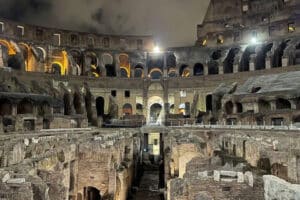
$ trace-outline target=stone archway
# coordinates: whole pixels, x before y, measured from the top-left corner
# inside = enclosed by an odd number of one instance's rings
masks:
[[[90,187],[85,187],[84,190],[85,195],[83,196],[85,196],[85,200],[100,200],[102,199],[100,194],[100,190],[96,189],[98,188],[92,187],[88,186]]]
[[[147,124],[154,124],[159,125],[163,124],[163,123],[165,119],[165,115],[164,102],[162,97],[157,96],[153,96],[148,99],[148,104],[147,108],[148,112],[147,117]]]

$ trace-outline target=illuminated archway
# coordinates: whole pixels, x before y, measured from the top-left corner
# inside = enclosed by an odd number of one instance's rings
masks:
[[[179,70],[179,75],[182,77],[189,77],[190,75],[190,70],[188,65],[184,64],[182,65],[181,66]]]
[[[176,77],[176,69],[174,68],[169,68],[168,71],[168,77]]]
[[[160,79],[161,78],[163,73],[162,73],[161,69],[157,68],[153,68],[149,73],[150,78],[153,79]]]
[[[54,67],[59,67],[59,74],[62,75],[67,75],[69,70],[69,66],[68,53],[66,51],[54,50],[52,53],[53,59],[52,57],[51,68],[52,66],[51,71],[55,73],[57,69],[53,68]]]
[[[194,65],[194,69],[193,74],[195,76],[200,76],[204,75],[204,67],[202,63],[197,63]]]
[[[84,69],[83,66],[83,54],[78,50],[71,50],[70,53],[72,57],[73,61],[73,67],[76,67],[76,75],[81,75],[81,71],[82,73]]]
[[[84,58],[85,62],[84,63],[84,68],[85,68],[83,73],[85,74],[87,73],[86,70],[91,72],[91,73],[94,77],[98,77],[101,76],[101,73],[98,67],[98,58],[95,52],[88,51],[90,52],[86,52]]]
[[[11,56],[18,54],[17,53],[17,52],[13,45],[9,42],[5,40],[1,39],[0,40],[0,45],[1,45],[5,46],[8,50],[8,55]]]
[[[129,78],[131,75],[131,71],[130,73],[131,68],[129,60],[129,56],[126,54],[120,54],[119,57],[119,62],[121,73],[121,77],[125,77]],[[123,74],[122,72],[123,70]]]
[[[144,76],[144,69],[142,65],[140,64],[139,64],[135,66],[134,75],[135,78],[143,78]]]
[[[38,71],[36,70],[37,62],[37,61],[34,56],[32,50],[31,46],[30,46],[27,44],[23,43],[19,43],[19,47],[20,46],[23,53],[23,55],[25,63],[25,71],[31,72],[34,71]]]
[[[122,111],[123,109],[123,115],[132,115],[132,108],[131,104],[127,103],[128,104],[124,104]]]
[[[113,59],[112,55],[111,55],[107,53],[103,53],[101,57],[104,68],[105,66],[106,72],[106,76],[109,77],[115,77],[116,75],[116,70]]]
[[[147,112],[148,112],[147,117],[147,124],[154,124],[159,125],[163,124],[163,123],[165,119],[165,115],[164,102],[162,97],[157,96],[153,96],[148,99]]]

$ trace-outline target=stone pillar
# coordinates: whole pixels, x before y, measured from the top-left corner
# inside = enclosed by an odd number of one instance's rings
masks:
[[[204,66],[204,74],[205,76],[208,75],[208,65],[206,63]]]
[[[271,101],[270,103],[271,107],[271,111],[275,111],[276,109],[276,102],[275,101]]]
[[[268,52],[266,58],[266,64],[265,62],[266,69],[271,69],[271,58],[272,60],[271,54],[272,53]]]
[[[219,62],[219,67],[218,65],[219,70],[219,74],[224,74],[224,64],[221,62]]]
[[[150,56],[148,51],[146,54],[146,62],[144,68],[144,77],[147,78],[148,76],[148,75],[149,69],[148,71],[149,65],[148,67],[149,57]]]
[[[290,101],[291,105],[291,109],[296,110],[297,108],[297,100],[292,100]]]
[[[259,113],[259,109],[258,102],[255,102],[253,105],[254,113]]]
[[[289,62],[288,57],[282,57],[282,67],[287,67]]]
[[[249,69],[249,71],[255,71],[255,61],[256,55],[254,54],[250,56]]]
[[[17,114],[17,105],[15,104],[13,105],[12,106],[12,116],[16,116]]]
[[[167,56],[165,52],[163,55],[164,58],[162,59],[164,60],[163,67],[163,77],[168,77],[168,73],[167,60]]]
[[[239,65],[238,64],[234,64],[233,67],[233,73],[237,73],[238,71]]]

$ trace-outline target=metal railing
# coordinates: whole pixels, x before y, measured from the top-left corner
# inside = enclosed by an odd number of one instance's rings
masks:
[[[279,126],[271,125],[234,125],[217,125],[193,124],[183,124],[185,125],[178,126],[174,126],[170,125],[170,127],[190,127],[208,129],[245,129],[264,130],[299,130],[300,132],[300,127],[293,125],[283,125]]]

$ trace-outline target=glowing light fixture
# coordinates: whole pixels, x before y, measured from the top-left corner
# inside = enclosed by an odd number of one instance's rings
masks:
[[[257,41],[257,37],[252,37],[251,39],[251,43],[254,44],[255,44],[259,41]]]
[[[159,47],[157,46],[156,45],[153,49],[153,52],[156,53],[161,53],[161,51]]]

